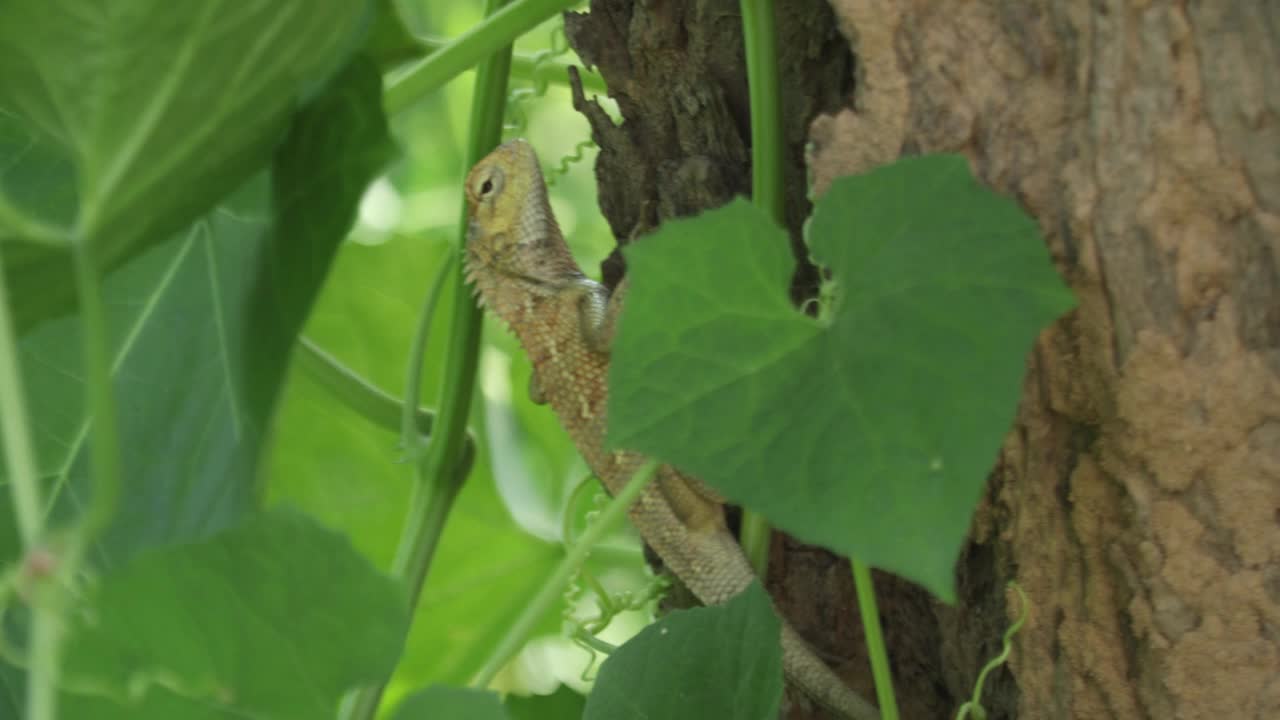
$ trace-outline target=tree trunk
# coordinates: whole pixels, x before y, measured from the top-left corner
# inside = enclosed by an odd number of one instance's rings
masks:
[[[1019,610],[1003,588],[1015,579],[1031,599],[1030,621],[1016,638],[1010,664],[989,677],[983,700],[992,718],[1280,718],[1280,4],[1268,1],[832,0],[836,20],[815,0],[778,0],[791,153],[789,221],[795,243],[804,214],[803,128],[816,113],[851,107],[812,122],[809,164],[819,194],[835,178],[918,153],[962,152],[982,181],[1015,200],[1038,221],[1058,268],[1079,298],[1079,308],[1044,333],[1029,357],[1023,400],[957,566],[960,602],[947,608],[906,583],[878,576],[902,714],[909,718],[951,718]],[[583,101],[599,142],[602,208],[621,238],[670,216],[694,212],[749,190],[749,132],[737,5],[730,0],[599,0],[568,24],[572,43],[615,89],[625,122],[618,128]],[[870,693],[847,569],[823,554],[779,538],[772,557],[770,588],[785,612],[852,684]],[[824,717],[801,701],[790,708],[789,718]],[[812,269],[797,274],[797,295],[812,285]],[[830,35],[837,25],[850,44]]]

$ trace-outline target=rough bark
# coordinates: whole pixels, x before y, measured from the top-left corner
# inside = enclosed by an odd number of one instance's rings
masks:
[[[1031,620],[1016,640],[1011,665],[990,677],[984,698],[991,718],[1280,718],[1280,70],[1280,4],[1250,0],[1094,0],[831,0],[847,43],[832,42],[830,20],[812,1],[779,2],[784,39],[791,192],[788,214],[794,240],[807,209],[800,151],[809,117],[850,97],[849,69],[858,68],[851,109],[813,122],[810,164],[819,193],[836,177],[928,151],[963,153],[981,180],[1020,203],[1039,223],[1056,264],[1079,298],[1079,308],[1044,333],[1029,356],[1024,396],[957,567],[960,602],[946,608],[908,584],[881,577],[879,594],[905,718],[951,717],[1018,609],[1003,592],[1007,580],[1017,580],[1032,600]],[[590,15],[570,17],[569,37],[586,61],[600,67],[626,120],[618,127],[581,99],[600,147],[601,207],[621,239],[670,217],[713,206],[749,189],[747,108],[736,3],[731,0],[595,0]],[[855,687],[869,693],[847,568],[825,554],[779,538],[771,558],[770,588],[785,612]],[[788,718],[823,717],[799,701]]]
[[[593,0],[588,13],[566,13],[566,35],[582,60],[602,73],[625,121],[617,127],[596,102],[575,92],[575,107],[587,117],[600,152],[596,165],[601,209],[621,245],[663,221],[722,205],[736,195],[751,195],[749,103],[740,13],[737,0]],[[781,0],[777,10],[787,161],[784,168],[790,191],[785,209],[797,257],[804,261],[796,282],[797,293],[813,285],[816,277],[801,243],[800,228],[809,211],[804,151],[810,121],[820,113],[834,111],[848,101],[853,81],[850,50],[836,29],[830,7],[822,0]],[[620,252],[603,264],[604,281],[612,287],[624,272]]]
[[[991,579],[962,586],[962,602],[954,609],[936,607],[946,686],[954,693],[973,677],[976,648],[988,652],[1003,581],[1015,578],[1033,599],[1032,621],[1017,639],[1008,681],[992,697],[999,718],[1272,718],[1280,716],[1280,77],[1280,5],[1249,0],[1119,2],[834,0],[842,30],[857,46],[860,75],[854,110],[815,122],[812,164],[820,191],[836,175],[861,171],[908,153],[961,152],[986,184],[1016,199],[1039,222],[1058,267],[1078,295],[1080,308],[1042,335],[1031,356],[1023,401],[958,569],[962,579]]]

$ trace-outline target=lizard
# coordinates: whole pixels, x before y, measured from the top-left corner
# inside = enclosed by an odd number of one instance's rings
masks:
[[[500,145],[472,168],[464,181],[469,213],[465,247],[465,272],[481,306],[510,326],[534,367],[529,392],[535,403],[549,404],[589,466],[611,494],[617,492],[646,463],[643,454],[605,449],[608,349],[630,283],[625,277],[611,295],[603,286],[585,276],[571,254],[549,204],[547,191],[535,150],[519,138]],[[705,605],[722,604],[746,589],[756,575],[724,519],[723,499],[701,482],[664,463],[628,512],[632,523],[665,564]],[[849,720],[879,720],[878,711],[837,677],[784,619],[781,632],[784,675],[807,695]]]

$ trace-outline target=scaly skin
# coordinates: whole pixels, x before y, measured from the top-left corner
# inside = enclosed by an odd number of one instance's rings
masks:
[[[626,292],[625,280],[611,298],[601,285],[585,277],[572,257],[548,203],[546,189],[534,150],[526,142],[516,139],[497,148],[470,171],[465,184],[471,213],[466,252],[468,279],[475,284],[481,303],[510,326],[529,356],[533,367],[532,398],[550,404],[589,466],[611,493],[617,493],[645,461],[638,453],[605,451],[608,350],[616,317]],[[630,511],[631,521],[669,569],[705,604],[721,604],[743,591],[754,580],[753,572],[739,545],[725,525],[720,499],[701,483],[664,464]],[[879,712],[844,684],[784,621],[782,635],[784,669],[788,678],[810,696],[851,720],[875,720]]]

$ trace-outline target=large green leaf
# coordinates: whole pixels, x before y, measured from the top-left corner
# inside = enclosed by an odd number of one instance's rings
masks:
[[[107,323],[111,333],[118,426],[122,445],[123,485],[117,516],[98,545],[98,562],[118,561],[149,545],[207,535],[234,522],[254,505],[254,460],[260,440],[246,409],[242,374],[234,361],[245,339],[241,320],[249,295],[249,278],[262,250],[260,238],[267,223],[268,180],[265,175],[255,179],[189,231],[135,259],[106,280]],[[34,428],[40,469],[57,522],[69,522],[82,511],[92,498],[87,439],[92,426],[85,410],[81,365],[81,330],[78,318],[69,317],[42,324],[22,340],[20,357]]]
[[[74,216],[47,212],[46,203],[20,191],[7,199],[21,215],[58,224],[65,239],[91,243],[102,266],[113,267],[192,222],[258,170],[287,131],[294,108],[316,90],[351,54],[371,17],[371,3],[347,0],[118,0],[107,4],[90,0],[8,0],[0,5],[0,110],[19,117],[34,144],[65,160],[75,170]],[[65,254],[52,248],[27,248],[7,263],[20,327],[68,308],[72,301]],[[0,238],[23,239],[22,229],[0,221]],[[4,193],[22,181],[9,179],[0,189]]]
[[[365,52],[373,58],[383,70],[390,70],[405,62],[423,56],[427,51],[423,45],[406,27],[394,0],[377,0],[378,10],[375,21],[365,42]]]
[[[783,688],[780,624],[767,595],[757,582],[725,605],[673,612],[645,630],[614,652],[602,666],[594,689],[587,699],[583,720],[703,720],[707,718],[733,718],[741,720],[763,720],[776,718]]]
[[[204,536],[232,523],[255,503],[258,454],[293,339],[327,271],[332,256],[351,223],[363,187],[392,152],[380,106],[380,76],[369,62],[355,62],[299,114],[277,156],[272,176],[258,176],[190,230],[132,261],[106,279],[108,322],[112,337],[125,484],[118,516],[100,546],[102,560],[120,559],[150,544]],[[40,467],[64,520],[80,512],[90,493],[86,441],[90,426],[83,408],[78,320],[68,317],[42,325],[24,339],[21,350],[25,385],[34,417]]]
[[[380,101],[381,77],[370,62],[356,60],[294,117],[290,133],[276,154],[272,175],[259,175],[188,232],[145,253],[106,279],[106,286],[125,469],[125,487],[117,519],[96,547],[98,564],[109,569],[151,545],[204,537],[236,522],[257,503],[257,461],[292,342],[326,274],[334,252],[352,222],[364,186],[392,154]],[[89,498],[85,438],[90,427],[82,408],[78,322],[70,318],[44,324],[22,341],[25,386],[32,402],[42,472],[64,520],[75,516]],[[205,706],[161,691],[123,712],[96,698],[75,698],[71,705],[85,708],[83,717],[173,717],[173,707],[187,707],[193,713]],[[369,679],[390,668],[389,662],[359,679]],[[5,672],[21,688],[21,675]]]
[[[128,706],[156,685],[211,707],[235,710],[248,716],[303,720],[331,716],[342,693],[354,685],[375,680],[391,670],[399,652],[407,617],[402,586],[375,571],[346,539],[298,513],[277,510],[203,542],[140,555],[93,586],[81,606],[71,615],[66,668],[67,688],[109,696]]]
[[[1018,402],[1028,349],[1041,329],[1073,304],[1054,271],[1034,223],[1013,204],[976,184],[961,157],[932,157],[904,161],[863,176],[841,179],[818,201],[809,231],[812,254],[831,271],[820,321],[800,314],[788,301],[787,287],[793,268],[784,234],[744,200],[694,219],[672,222],[627,253],[633,284],[614,349],[610,381],[610,438],[613,445],[644,451],[678,465],[797,536],[920,582],[945,599],[953,595],[952,569],[977,499]]]

